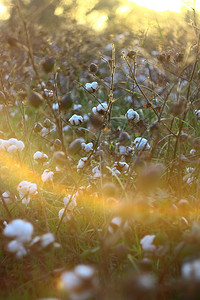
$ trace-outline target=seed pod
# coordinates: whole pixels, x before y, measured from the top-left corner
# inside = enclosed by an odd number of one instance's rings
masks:
[[[42,65],[42,68],[45,73],[49,73],[53,71],[55,63],[55,61],[53,57],[49,57],[47,58],[43,61],[41,65]]]
[[[91,63],[89,68],[90,72],[95,73],[98,71],[98,67],[95,63]]]
[[[107,197],[114,197],[116,192],[116,188],[115,184],[112,183],[112,182],[108,182],[104,184],[103,187],[103,195]]]
[[[46,118],[43,123],[44,127],[48,129],[51,128],[52,124],[52,122],[47,118]]]
[[[57,139],[53,142],[53,146],[57,149],[61,148],[62,144],[60,140],[61,139]]]
[[[56,151],[55,153],[54,151],[53,158],[56,163],[65,163],[66,161],[66,156],[64,152],[62,151]]]
[[[93,113],[92,112],[89,116],[89,118],[90,122],[95,129],[102,129],[104,125],[103,120],[101,116]]]
[[[5,95],[1,90],[0,93],[0,102],[1,104],[5,103],[6,99]]]
[[[39,106],[41,106],[43,102],[43,97],[38,93],[34,91],[32,91],[29,96],[28,100],[30,105],[34,107],[35,108],[39,108]]]
[[[83,141],[83,140],[84,139],[79,138],[75,139],[69,146],[69,149],[68,150],[70,154],[76,154],[82,149],[81,145]]]
[[[70,95],[71,94],[67,94],[65,95],[64,95],[61,101],[60,106],[61,110],[68,110],[72,107],[73,103],[73,101]]]
[[[132,50],[128,52],[127,56],[131,59],[135,58],[136,54],[136,52]]]
[[[128,133],[126,132],[121,132],[119,136],[119,141],[121,145],[125,145],[130,144],[130,137]]]
[[[34,124],[34,130],[37,134],[38,133],[42,130],[43,127],[41,123],[39,122],[38,122]]]

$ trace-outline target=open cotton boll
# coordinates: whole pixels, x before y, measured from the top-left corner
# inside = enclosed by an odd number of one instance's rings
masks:
[[[97,82],[93,82],[91,83],[86,83],[85,85],[85,89],[90,93],[95,93],[93,92],[97,91],[98,87],[98,83]]]
[[[22,243],[16,240],[12,240],[14,241],[9,242],[7,246],[7,248],[8,252],[13,253],[15,253],[16,257],[19,259],[27,255],[27,251],[24,247]]]
[[[101,173],[97,166],[92,169],[93,176],[94,178],[98,178],[101,177]]]
[[[96,109],[99,114],[103,114],[108,110],[108,106],[106,102],[99,104]]]
[[[140,242],[141,245],[144,251],[151,252],[155,251],[156,247],[157,246],[153,245],[153,242],[155,238],[155,235],[147,235],[141,239]]]
[[[47,234],[43,234],[40,238],[40,240],[42,248],[45,248],[51,244],[55,241],[55,238],[53,234],[51,233],[45,233]]]
[[[11,238],[15,238],[18,242],[25,243],[23,242],[28,242],[31,240],[34,229],[32,224],[26,221],[24,221],[20,219],[15,219],[17,220],[14,220],[5,227],[3,233],[6,236]]]
[[[72,195],[66,195],[68,196],[64,197],[63,201],[65,206],[68,205],[67,208],[67,209],[72,210],[77,206],[76,197],[75,195],[71,196]]]
[[[149,150],[150,148],[150,146],[147,140],[147,139],[140,137],[139,137],[134,140],[134,144],[137,150]]]
[[[48,156],[44,153],[40,151],[36,151],[33,156],[34,160],[38,161],[39,163],[39,161],[43,162],[48,160]]]
[[[15,153],[19,150],[18,149],[16,145],[12,145],[7,148],[7,152],[13,154],[11,153]]]
[[[78,265],[74,268],[74,272],[79,276],[84,279],[88,279],[87,280],[91,278],[95,275],[95,269],[87,265]]]
[[[86,143],[82,143],[81,146],[83,150],[87,153],[88,153],[93,150],[93,143],[91,142],[87,144]]]
[[[64,222],[66,222],[70,220],[71,218],[71,214],[72,216],[71,212],[68,211],[67,210],[63,219]],[[65,210],[65,208],[64,208],[60,209],[60,210],[58,214],[59,219],[61,219]]]
[[[125,115],[126,119],[130,121],[133,121],[138,122],[140,119],[140,117],[138,113],[132,109],[129,109]]]
[[[200,280],[200,259],[197,259],[191,262],[187,262],[183,264],[181,270],[182,276],[184,279],[193,281],[195,280],[199,282]]]
[[[25,146],[23,142],[22,141],[18,141],[16,147],[17,145],[18,150],[21,151],[23,150]]]
[[[79,115],[74,114],[69,120],[69,122],[72,123],[70,124],[74,126],[74,125],[78,126],[79,125],[83,122],[83,117]]]
[[[11,204],[12,202],[11,195],[9,191],[7,191],[3,193],[2,196],[7,205]]]
[[[41,176],[42,181],[45,182],[53,182],[53,180],[54,172],[50,171],[47,169],[45,170],[44,170],[43,174]]]
[[[77,169],[81,169],[84,168],[86,162],[88,158],[86,157],[84,157],[80,159],[77,166]]]

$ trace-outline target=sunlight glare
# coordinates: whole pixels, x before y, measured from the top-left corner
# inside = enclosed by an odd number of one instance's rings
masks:
[[[157,0],[129,0],[129,2],[134,3],[141,6],[145,7],[149,9],[156,10],[154,11],[160,12],[167,11],[167,10],[180,13],[181,12],[181,8],[184,4],[182,0],[169,0],[165,1]]]

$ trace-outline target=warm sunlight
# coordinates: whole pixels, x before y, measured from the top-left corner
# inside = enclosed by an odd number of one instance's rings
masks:
[[[9,14],[6,7],[2,4],[0,2],[0,20],[5,20],[9,18]]]
[[[150,9],[160,12],[167,11],[167,10],[175,12],[181,12],[181,7],[185,5],[186,3],[190,3],[190,6],[193,7],[195,6],[196,10],[198,10],[200,5],[200,0],[194,1],[173,0],[164,1],[156,0],[129,0],[129,2],[134,3],[138,5],[143,6]]]

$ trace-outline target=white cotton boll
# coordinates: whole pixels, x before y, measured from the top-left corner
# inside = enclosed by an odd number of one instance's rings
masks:
[[[97,107],[93,107],[92,110],[92,111],[95,115],[97,112]]]
[[[22,243],[16,240],[12,240],[14,241],[9,242],[7,246],[7,250],[12,253],[15,253],[17,258],[20,259],[28,254],[27,253],[27,252]]]
[[[44,137],[45,136],[49,133],[49,129],[48,129],[45,127],[44,126],[40,132],[40,135]]]
[[[195,149],[191,149],[190,152],[191,155],[193,155],[197,152],[196,151]]]
[[[97,91],[98,87],[98,83],[97,82],[93,82],[90,84],[91,83],[86,83],[85,85],[85,89],[90,93],[92,93],[96,91]]]
[[[29,183],[29,194],[32,195],[36,195],[37,193],[37,185],[33,183]]]
[[[90,83],[86,83],[85,85],[85,89],[89,92],[93,92],[93,91],[92,87]]]
[[[115,167],[114,167],[110,170],[112,170],[112,174],[114,177],[114,173],[117,175],[121,175],[121,172]]]
[[[95,271],[94,268],[91,267],[86,265],[77,265],[74,269],[75,274],[76,274],[80,277],[87,280],[91,278],[95,275]]]
[[[156,246],[152,244],[155,238],[155,235],[147,235],[141,239],[140,242],[141,245],[143,250],[149,252],[151,252],[155,251],[156,247]]]
[[[200,260],[198,259],[191,262],[188,262],[183,264],[181,269],[182,277],[187,280],[192,280],[200,281]]]
[[[23,181],[21,182],[20,182],[17,188],[18,191],[25,194],[28,192],[29,188],[29,182],[27,181]]]
[[[48,156],[42,152],[40,151],[36,151],[33,156],[34,160],[39,161],[47,161],[48,160]]]
[[[23,150],[25,146],[23,142],[22,141],[18,141],[16,147],[17,145],[18,150],[21,151]]]
[[[83,117],[79,115],[74,114],[69,120],[69,122],[72,123],[70,124],[74,126],[74,125],[78,126],[79,125],[83,122]]]
[[[94,178],[98,178],[101,177],[101,173],[97,166],[92,169],[93,176]]]
[[[111,221],[111,222],[108,228],[109,233],[113,234],[115,231],[116,230],[121,226],[122,222],[122,218],[120,217],[114,217]],[[128,226],[127,224],[126,226]]]
[[[15,219],[17,220],[14,220],[5,227],[3,233],[6,236],[11,238],[15,238],[18,241],[22,243],[30,241],[32,236],[33,232],[34,229],[32,224],[28,222],[24,221],[20,219]]]
[[[45,233],[47,234],[43,234],[40,238],[42,248],[45,248],[51,244],[55,241],[55,237],[54,236],[52,233]]]
[[[87,153],[88,153],[93,150],[93,143],[91,142],[87,144],[86,143],[82,143],[81,146],[83,150]]]
[[[77,166],[77,169],[80,169],[84,168],[85,164],[86,160],[87,162],[87,157],[84,157],[80,159]]]
[[[42,181],[45,182],[53,182],[53,180],[54,172],[50,171],[47,169],[45,170],[44,170],[43,174],[41,176]]]
[[[140,120],[140,117],[138,113],[132,109],[129,109],[125,115],[126,119],[129,120],[137,122]]]
[[[7,140],[3,140],[2,144],[1,145],[1,150],[7,150],[7,149],[10,145],[8,141]]]
[[[200,110],[195,110],[195,114],[197,118],[197,120],[200,120]]]
[[[37,160],[42,158],[42,152],[38,151],[34,153],[36,154],[33,155],[34,160]]]
[[[147,140],[147,139],[140,137],[139,137],[134,140],[134,144],[137,150],[149,150],[150,148],[150,146]]]
[[[69,196],[64,197],[63,201],[65,206],[68,205],[67,208],[67,209],[72,210],[77,206],[76,197],[75,195],[71,196],[72,195],[67,195]]]
[[[7,148],[7,152],[12,154],[17,152],[18,150],[17,146],[16,145],[12,145]]]
[[[96,82],[92,82],[91,85],[92,88],[95,92],[98,88],[98,83]]]
[[[3,193],[2,196],[7,205],[11,204],[12,202],[11,195],[9,191],[7,191]]]
[[[18,140],[15,138],[11,138],[7,141],[10,146],[13,145],[17,146]]]
[[[70,220],[71,218],[71,216],[67,210],[63,219],[64,222],[66,222]],[[65,208],[63,208],[59,211],[58,215],[59,219],[61,219],[65,210]]]
[[[104,113],[108,110],[108,106],[106,102],[99,104],[96,109],[98,113]]]
[[[82,282],[81,278],[74,273],[75,272],[69,271],[68,272],[64,272],[61,276],[61,281],[63,288],[67,290],[70,293],[75,290],[79,288],[82,284]]]

